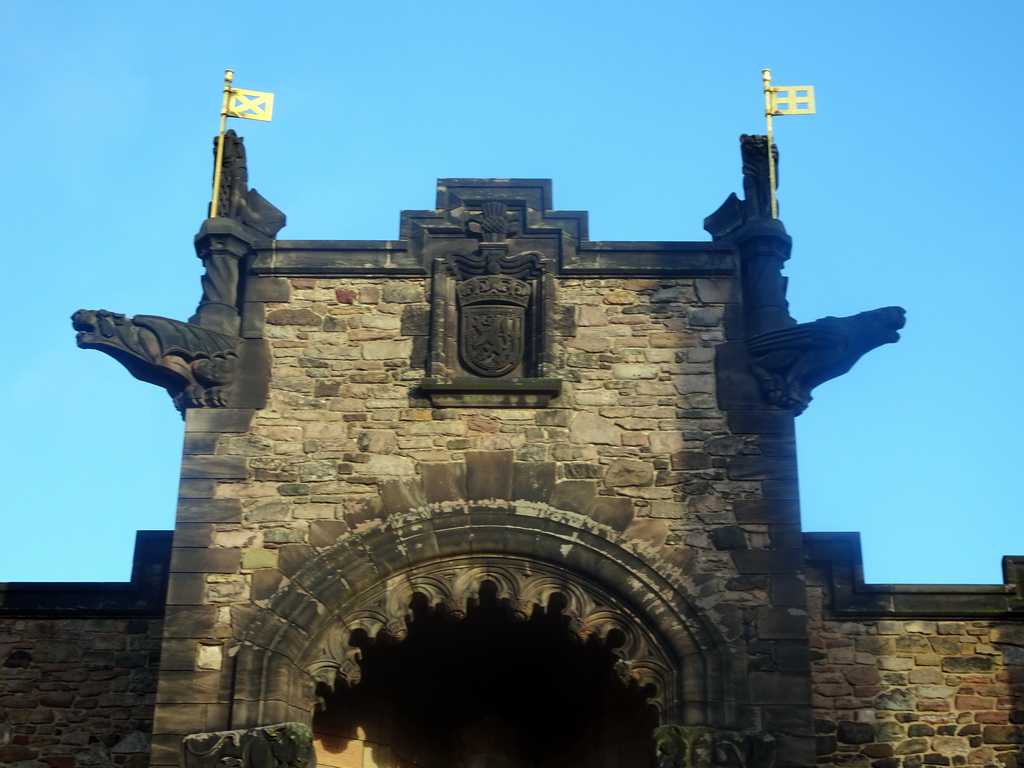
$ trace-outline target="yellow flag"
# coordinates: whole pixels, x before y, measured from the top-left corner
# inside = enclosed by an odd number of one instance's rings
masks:
[[[264,121],[271,121],[272,117],[274,94],[240,89],[230,89],[226,116]]]
[[[770,113],[775,116],[805,114],[815,114],[815,99],[813,86],[772,86],[770,89],[771,109]]]

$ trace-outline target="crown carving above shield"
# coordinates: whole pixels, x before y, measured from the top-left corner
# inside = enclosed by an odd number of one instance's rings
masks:
[[[479,304],[510,304],[525,308],[529,303],[532,291],[530,283],[505,275],[482,275],[460,282],[457,288],[457,292],[460,302],[464,306]]]

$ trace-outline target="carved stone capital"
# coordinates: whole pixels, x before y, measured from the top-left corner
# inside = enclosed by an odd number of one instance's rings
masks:
[[[301,723],[291,722],[248,729],[194,734],[185,737],[182,744],[181,768],[306,768],[315,764],[310,727]]]
[[[242,258],[248,254],[254,242],[258,239],[256,233],[232,219],[224,218],[215,218],[204,221],[194,239],[197,256],[202,259],[215,255],[223,255],[238,259]]]

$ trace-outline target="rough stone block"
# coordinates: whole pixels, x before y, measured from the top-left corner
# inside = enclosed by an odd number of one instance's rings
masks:
[[[597,482],[590,480],[564,480],[557,483],[551,497],[550,504],[556,508],[581,514],[586,514],[593,503],[596,496]]]
[[[472,500],[496,499],[509,500],[511,493],[513,454],[508,451],[478,451],[466,453],[466,467],[467,499]]]
[[[178,504],[177,519],[179,523],[236,523],[241,521],[242,503],[237,499],[181,499]]]
[[[586,412],[577,412],[572,418],[569,428],[569,435],[571,443],[587,445],[620,445],[622,441],[621,429],[609,420]]]
[[[202,432],[246,432],[250,427],[252,419],[256,412],[251,409],[223,408],[192,408],[187,411],[185,428],[187,433]]]
[[[545,502],[550,498],[556,484],[556,469],[554,464],[550,462],[514,462],[513,467],[511,498],[515,500]]]
[[[626,530],[633,518],[633,504],[631,500],[626,498],[606,497],[597,497],[590,508],[589,513],[591,518],[620,532]]]
[[[465,465],[460,463],[422,463],[419,467],[422,478],[425,497],[427,503],[462,500],[466,498],[466,478]]]
[[[181,548],[175,547],[172,552],[171,561],[171,573],[234,573],[238,571],[240,559],[240,550],[236,548]]]
[[[775,574],[796,573],[802,568],[803,564],[802,550],[734,550],[731,554],[739,574]]]
[[[605,473],[604,480],[605,485],[610,487],[631,486],[650,486],[654,480],[654,470],[650,462],[622,458],[613,460]]]
[[[242,554],[241,568],[245,570],[268,568],[276,568],[278,561],[278,550],[271,550],[261,548],[257,549],[247,549]]]
[[[245,479],[248,475],[246,458],[241,456],[184,456],[182,462],[181,477],[189,479]]]

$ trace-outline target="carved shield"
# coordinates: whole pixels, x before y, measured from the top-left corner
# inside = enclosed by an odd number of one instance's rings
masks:
[[[466,368],[480,376],[493,377],[505,375],[517,367],[522,360],[524,347],[524,328],[525,308],[517,306],[486,304],[479,304],[462,307],[460,334],[460,353]]]

